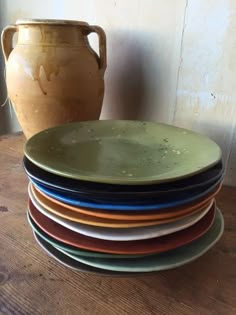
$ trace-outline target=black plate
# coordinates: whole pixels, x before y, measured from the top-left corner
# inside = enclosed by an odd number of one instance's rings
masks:
[[[133,200],[137,200],[137,197],[141,199],[147,199],[154,198],[158,196],[168,194],[168,196],[182,192],[193,192],[197,189],[204,190],[208,188],[222,177],[224,170],[222,162],[220,162],[213,167],[199,174],[190,177],[186,179],[179,180],[171,183],[166,183],[150,185],[139,185],[141,186],[133,185],[115,185],[111,184],[95,183],[66,178],[46,171],[40,168],[24,157],[23,162],[24,168],[29,178],[35,182],[42,185],[47,188],[52,188],[62,192],[68,192],[74,194],[74,193],[82,198],[91,198],[102,201],[107,200],[111,200],[118,201],[121,197],[123,201]]]

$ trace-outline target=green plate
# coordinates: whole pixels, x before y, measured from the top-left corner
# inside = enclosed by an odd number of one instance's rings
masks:
[[[49,256],[53,258],[61,264],[73,270],[80,272],[96,274],[96,275],[104,277],[105,276],[109,276],[113,278],[116,277],[124,278],[131,277],[144,276],[151,275],[155,274],[155,272],[151,273],[139,273],[131,272],[133,273],[123,272],[119,272],[106,270],[93,267],[81,263],[76,260],[71,258],[60,251],[58,250],[49,243],[42,238],[37,234],[33,232],[36,241],[39,245]]]
[[[64,254],[51,245],[37,234],[33,232],[36,241],[43,250],[51,257],[57,261],[61,264],[73,270],[80,272],[90,273],[102,276],[121,277],[141,276],[144,273],[127,273],[110,271],[97,268],[89,266],[85,264],[83,264],[75,260]],[[152,274],[154,273],[149,273]]]
[[[77,248],[56,240],[47,234],[39,227],[37,225],[30,216],[29,212],[27,210],[27,218],[29,223],[33,230],[33,232],[45,241],[54,247],[58,250],[63,252],[67,254],[72,254],[72,255],[81,257],[82,256],[86,257],[101,258],[117,259],[124,258],[132,259],[146,256],[150,256],[148,255],[135,255],[115,254],[101,253]]]
[[[208,232],[203,236],[189,244],[168,252],[147,257],[139,258],[133,260],[121,259],[117,260],[111,259],[87,258],[81,257],[66,253],[62,251],[63,253],[76,260],[80,262],[88,265],[94,267],[106,270],[121,272],[150,272],[157,271],[166,270],[178,267],[186,264],[198,258],[208,251],[220,238],[223,233],[224,227],[224,220],[220,210],[217,209],[216,214],[215,220],[212,226]]]
[[[218,145],[209,138],[184,129],[164,124],[150,122],[132,121],[107,120],[100,121],[81,122],[63,125],[42,131],[29,139],[24,148],[25,154],[29,160],[41,168],[55,174],[74,179],[105,183],[116,184],[144,185],[172,181],[196,174],[216,164],[221,158],[221,151]]]

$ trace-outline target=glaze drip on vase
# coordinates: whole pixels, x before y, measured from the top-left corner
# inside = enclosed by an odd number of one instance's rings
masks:
[[[98,26],[91,26],[85,22],[56,20],[22,20],[13,25],[7,26],[2,33],[2,47],[6,64],[6,80],[9,98],[13,104],[20,124],[27,138],[42,130],[58,125],[75,121],[92,120],[98,120],[101,112],[104,93],[104,74],[106,67],[106,39],[104,31]],[[99,36],[99,57],[89,44],[87,35],[94,32]],[[19,32],[16,47],[12,49],[12,38],[15,32]]]

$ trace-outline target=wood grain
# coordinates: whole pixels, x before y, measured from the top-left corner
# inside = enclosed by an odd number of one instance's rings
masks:
[[[31,231],[26,219],[27,181],[21,166],[22,152],[24,138],[20,135],[0,137],[0,210],[0,229],[0,315],[6,315],[42,315],[46,314],[61,315],[94,315],[127,315],[168,315],[173,314],[177,315],[204,314],[232,315],[236,313],[236,273],[235,269],[236,261],[236,218],[235,214],[236,190],[228,187],[224,187],[218,198],[218,206],[222,209],[226,224],[225,232],[219,243],[208,253],[195,262],[175,270],[163,272],[150,276],[144,276],[136,278],[113,278],[81,273],[69,270],[59,264],[42,252],[35,242]]]

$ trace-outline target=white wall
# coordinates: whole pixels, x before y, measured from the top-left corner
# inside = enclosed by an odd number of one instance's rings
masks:
[[[236,1],[224,0],[189,0],[187,6],[182,47],[180,68],[178,82],[178,86],[176,95],[175,112],[173,123],[208,135],[216,141],[221,147],[223,151],[225,162],[228,166],[226,180],[227,183],[236,185],[236,164],[233,157],[236,155],[236,140],[233,144],[233,136],[235,132],[236,120]]]
[[[108,52],[108,66],[106,74],[106,90],[102,114],[102,118],[121,118],[154,120],[170,123],[189,128],[208,135],[218,142],[222,147],[225,160],[229,164],[225,182],[236,185],[236,117],[236,90],[234,80],[234,76],[236,68],[236,1],[232,0],[125,0],[50,0],[46,1],[26,0],[0,0],[0,17],[1,25],[13,24],[17,18],[51,18],[84,20],[92,24],[97,24],[103,27],[107,34]],[[96,48],[96,40],[95,35],[90,37]],[[4,107],[5,115],[7,111]]]
[[[17,131],[19,130],[19,126],[17,122],[16,115],[15,117],[14,111],[7,101],[7,95],[5,81],[4,74],[5,76],[5,66],[0,54],[0,134],[1,134],[12,131]],[[5,26],[8,19],[4,20],[4,1],[0,0],[0,30]]]

